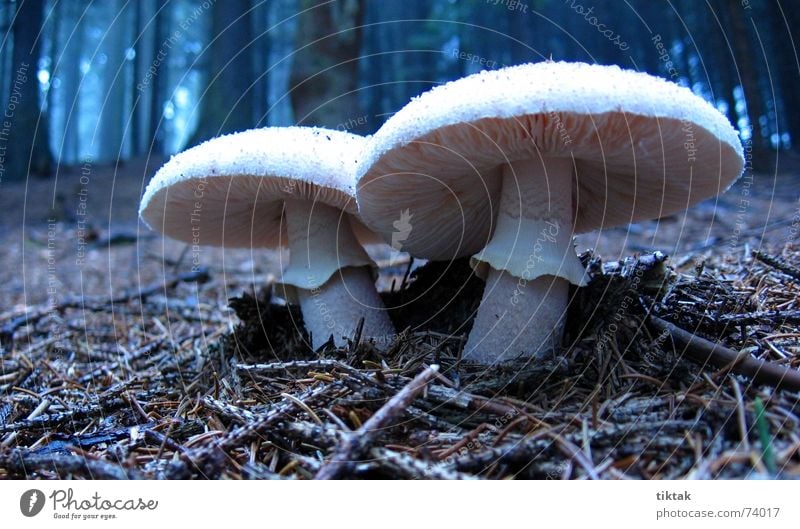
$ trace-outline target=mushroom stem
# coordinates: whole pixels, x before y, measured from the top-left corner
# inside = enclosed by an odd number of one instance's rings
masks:
[[[568,295],[568,282],[561,278],[552,276],[542,276],[528,282],[524,289],[524,294],[520,295],[519,278],[509,273],[491,268],[487,276],[485,293],[462,356],[465,360],[487,365],[545,354],[553,350],[560,342],[563,331],[563,317]]]
[[[296,287],[296,292],[306,328],[311,335],[313,348],[317,349],[333,335],[335,345],[340,346],[346,345],[346,337],[353,336],[360,319],[364,318],[363,335],[377,340],[379,345],[388,342],[395,334],[393,325],[376,290],[369,266],[372,262],[356,238],[351,228],[350,215],[318,201],[286,200],[285,208],[290,256],[290,265],[283,273],[283,283]]]
[[[503,184],[493,237],[482,252],[473,258],[478,272],[486,275],[486,284],[482,301],[464,352],[464,359],[485,364],[500,363],[522,358],[530,358],[553,350],[561,342],[569,282],[583,284],[583,269],[572,247],[573,208],[572,201],[573,164],[570,158],[544,157],[508,163],[503,169]]]
[[[394,328],[384,308],[367,267],[346,267],[335,272],[331,278],[319,287],[308,289],[297,289],[297,295],[305,326],[312,338],[312,347],[316,350],[329,340],[332,334],[336,347],[346,346],[346,338],[353,336],[360,319],[364,318],[363,336],[374,339],[379,347],[384,346],[394,338]]]

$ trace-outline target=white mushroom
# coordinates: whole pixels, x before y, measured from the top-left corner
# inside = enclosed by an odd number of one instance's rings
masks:
[[[336,345],[344,344],[344,336],[352,335],[360,319],[364,318],[363,335],[385,340],[395,332],[375,288],[370,269],[375,266],[353,232],[368,233],[358,219],[354,191],[356,166],[366,142],[365,138],[344,132],[310,127],[256,129],[216,138],[176,155],[160,169],[146,189],[140,205],[140,215],[150,227],[170,237],[197,245],[276,248],[289,245],[290,263],[283,272],[280,286],[290,301],[298,301],[315,350],[333,335]]]
[[[531,356],[560,343],[569,283],[584,284],[583,268],[573,249],[573,234],[668,215],[725,190],[743,171],[742,147],[735,130],[717,110],[689,90],[659,78],[613,66],[544,62],[479,73],[435,88],[412,100],[377,131],[359,169],[358,197],[363,221],[389,241],[394,222],[405,210],[411,214],[413,224],[402,249],[417,257],[444,261],[474,253],[473,264],[487,282],[482,302],[464,352],[464,358],[487,364]]]

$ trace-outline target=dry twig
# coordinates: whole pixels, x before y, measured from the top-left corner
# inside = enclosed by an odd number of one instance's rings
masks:
[[[349,464],[353,462],[360,454],[364,453],[375,437],[392,424],[397,418],[426,387],[429,381],[434,378],[438,370],[438,365],[431,365],[418,375],[392,398],[355,432],[349,433],[343,442],[334,452],[327,463],[317,472],[315,479],[335,479],[345,472]]]

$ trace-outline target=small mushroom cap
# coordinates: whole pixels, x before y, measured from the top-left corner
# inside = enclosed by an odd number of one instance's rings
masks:
[[[215,138],[174,156],[159,170],[147,187],[140,205],[140,217],[153,229],[173,238],[194,244],[233,247],[275,247],[286,244],[285,222],[281,223],[284,199],[318,201],[352,214],[358,213],[355,198],[355,171],[367,138],[342,131],[307,127],[271,127],[245,131]]]
[[[573,188],[574,232],[579,233],[668,215],[724,191],[741,175],[744,163],[742,147],[736,131],[719,111],[686,88],[646,74],[608,66],[573,63],[540,62],[479,73],[435,88],[416,98],[387,121],[374,136],[359,166],[358,196],[362,220],[389,241],[396,230],[393,224],[405,210],[412,214],[411,229],[405,238],[403,250],[422,258],[445,259],[472,254],[483,248],[491,237],[499,195],[502,165],[525,158],[566,157],[574,160]],[[554,179],[549,185],[562,185]]]

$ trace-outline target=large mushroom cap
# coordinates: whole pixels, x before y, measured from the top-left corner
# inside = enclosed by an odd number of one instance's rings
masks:
[[[410,228],[404,237],[403,250],[429,259],[449,259],[478,252],[490,239],[499,195],[501,166],[524,158],[565,157],[574,159],[574,231],[578,233],[668,215],[726,190],[743,170],[742,146],[736,132],[720,112],[687,89],[653,76],[612,66],[545,62],[482,72],[435,88],[419,96],[388,120],[373,138],[359,168],[358,195],[362,220],[390,241],[404,210],[411,215]]]
[[[283,202],[288,199],[314,201],[333,206],[349,213],[356,213],[355,190],[355,170],[366,141],[364,137],[340,131],[307,127],[272,127],[245,131],[215,138],[174,156],[159,170],[146,189],[140,205],[140,215],[150,227],[176,239],[195,244],[234,247],[275,247],[286,242],[286,237],[281,237]]]

